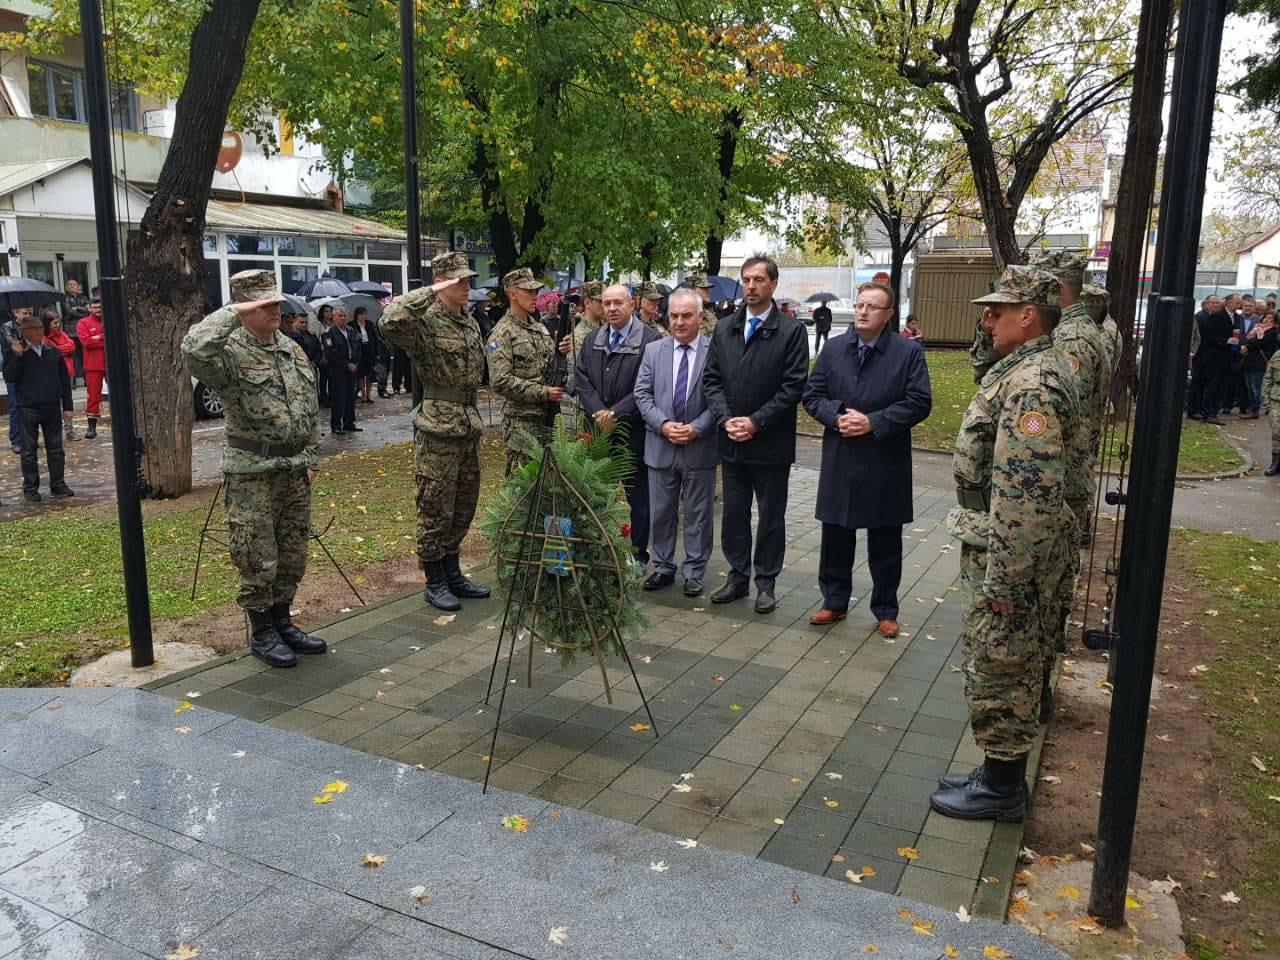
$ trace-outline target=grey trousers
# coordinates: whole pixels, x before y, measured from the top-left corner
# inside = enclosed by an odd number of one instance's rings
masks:
[[[655,573],[675,574],[677,566],[675,560],[677,528],[682,507],[685,558],[681,571],[685,580],[704,578],[714,540],[714,499],[716,471],[714,467],[691,469],[684,465],[685,452],[677,447],[673,466],[668,468],[648,467],[651,534],[651,554]]]

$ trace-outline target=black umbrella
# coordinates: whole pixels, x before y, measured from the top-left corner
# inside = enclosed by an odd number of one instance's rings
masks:
[[[483,281],[479,282],[474,285],[476,289],[497,289],[500,284],[500,277],[494,276]]]
[[[334,278],[328,274],[324,274],[319,279],[306,282],[297,290],[297,295],[310,299],[316,299],[328,297],[338,297],[353,292],[351,287],[343,281]]]
[[[22,277],[0,276],[0,307],[10,310],[23,307],[37,307],[63,300],[64,296],[52,287],[38,280]]]
[[[837,295],[827,292],[818,292],[806,298],[805,303],[822,303],[841,299]]]
[[[377,298],[384,298],[394,295],[379,283],[371,281],[358,280],[348,284],[351,291],[355,293],[361,293],[371,295]]]
[[[490,299],[490,291],[485,289],[474,289],[469,292],[469,303],[488,302]]]
[[[715,275],[708,275],[708,281],[712,284],[711,291],[711,300],[717,303],[736,300],[742,298],[742,291],[739,282],[731,278]]]

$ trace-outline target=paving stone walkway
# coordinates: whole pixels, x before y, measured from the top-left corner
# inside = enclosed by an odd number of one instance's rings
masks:
[[[193,705],[191,709],[153,692],[127,689],[0,690],[0,956],[9,960],[327,960],[560,960],[576,958],[815,960],[864,955],[868,944],[895,960],[998,956],[1027,960],[1064,960],[1064,955],[1023,929],[977,919],[963,924],[953,913],[700,844],[691,848],[662,833],[496,788],[483,797],[474,783]]]
[[[747,599],[724,607],[683,597],[678,588],[644,596],[649,629],[630,650],[659,732],[632,728],[648,721],[623,661],[610,662],[611,704],[595,661],[582,657],[568,665],[541,647],[534,651],[533,688],[525,686],[528,649],[518,650],[492,763],[491,785],[834,879],[864,873],[861,886],[1003,920],[1021,837],[1020,825],[953,821],[930,812],[927,801],[940,773],[970,768],[982,758],[967,729],[959,666],[960,597],[956,583],[959,552],[940,524],[951,502],[951,490],[916,488],[916,522],[906,528],[900,638],[886,642],[866,606],[853,606],[849,619],[830,628],[811,627],[806,619],[821,603],[816,584],[820,529],[811,516],[818,473],[796,467],[791,487],[786,565],[777,583],[778,610],[755,616]],[[357,612],[316,632],[333,643],[331,653],[276,672],[245,656],[163,681],[157,691],[178,699],[197,693],[206,707],[472,781],[484,779],[498,700],[484,704],[498,633],[499,601],[471,603],[456,619],[443,618],[416,594]],[[865,564],[859,564],[854,587],[869,591]],[[722,583],[723,565],[708,572],[710,590]]]

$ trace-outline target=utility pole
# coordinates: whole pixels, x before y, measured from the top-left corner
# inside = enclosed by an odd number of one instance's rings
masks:
[[[416,37],[414,0],[399,0],[402,62],[402,91],[408,260],[409,265],[407,287],[410,292],[424,285],[420,218],[420,194],[415,41]],[[410,378],[412,395],[415,406],[422,403],[422,385],[417,377],[416,368],[410,363]]]
[[[1197,253],[1226,0],[1181,3],[1157,257],[1157,291],[1149,299],[1135,418],[1133,468],[1128,485],[1115,618],[1120,632],[1112,649],[1116,664],[1098,828],[1098,839],[1088,912],[1110,927],[1123,924],[1156,651],[1191,335]]]
[[[111,148],[111,122],[99,0],[79,0],[85,63],[85,90],[95,202],[95,220],[110,389],[114,470],[122,552],[124,582],[132,666],[136,668],[153,665],[154,659],[141,504],[143,485],[139,469],[141,446],[135,428],[124,284],[121,273],[118,241],[115,176]]]

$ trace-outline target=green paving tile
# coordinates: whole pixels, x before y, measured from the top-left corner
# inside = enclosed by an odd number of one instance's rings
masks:
[[[659,832],[682,838],[695,838],[712,822],[712,815],[665,802],[659,802],[639,821],[639,825]]]
[[[253,721],[265,721],[290,709],[289,705],[277,701],[264,699],[246,694],[227,688],[222,688],[203,695],[199,702],[202,707],[225,712]]]
[[[563,806],[582,807],[604,789],[604,784],[576,779],[556,774],[532,790],[531,795]]]
[[[771,827],[758,827],[718,817],[711,822],[697,838],[701,844],[756,857],[776,831]]]
[[[962,905],[970,904],[973,900],[976,885],[975,881],[927,869],[913,864],[906,868],[896,890],[897,895],[916,900],[954,912]]]
[[[407,735],[395,734],[380,727],[357,736],[349,741],[345,745],[353,749],[382,756],[390,756],[413,741],[413,737]]]
[[[294,708],[279,714],[266,721],[267,725],[280,729],[302,733],[306,733],[330,719],[328,716],[302,708]]]
[[[585,811],[630,823],[638,823],[654,806],[657,800],[628,793],[611,787],[607,787],[582,806]]]

